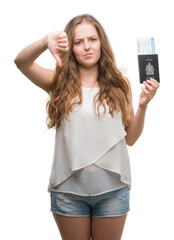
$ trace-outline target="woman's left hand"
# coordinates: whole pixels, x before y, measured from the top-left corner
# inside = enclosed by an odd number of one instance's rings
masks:
[[[152,99],[155,95],[157,90],[160,85],[155,79],[150,78],[150,80],[147,80],[142,83],[146,86],[144,87],[142,87],[142,91],[140,95],[139,103],[139,107],[146,108],[148,104]]]

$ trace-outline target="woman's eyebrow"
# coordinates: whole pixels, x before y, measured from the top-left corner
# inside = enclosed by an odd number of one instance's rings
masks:
[[[74,41],[77,40],[83,40],[83,38],[78,38],[74,39]],[[97,35],[93,35],[87,38],[97,37]]]

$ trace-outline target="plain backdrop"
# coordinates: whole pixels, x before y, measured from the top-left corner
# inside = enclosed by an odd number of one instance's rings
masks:
[[[174,239],[173,224],[174,204],[173,185],[174,181],[173,166],[174,157],[173,150],[174,117],[173,112],[173,97],[174,93],[173,66],[174,43],[173,26],[174,19],[172,1],[140,0],[99,1],[89,0],[59,1],[54,0],[44,1],[7,0],[1,4],[0,57],[1,74],[0,87],[1,120],[0,129],[1,142],[0,161],[0,188],[1,192],[0,203],[0,238],[4,240],[11,239],[25,240],[38,239],[61,239],[59,232],[50,211],[50,196],[47,190],[53,157],[55,129],[48,130],[46,126],[46,103],[49,95],[30,81],[19,71],[14,63],[14,58],[26,46],[40,39],[50,32],[63,30],[69,20],[79,14],[88,13],[97,18],[103,26],[107,34],[114,52],[117,66],[128,69],[126,75],[129,79],[131,84],[133,97],[133,106],[136,114],[142,85],[139,80],[136,39],[143,37],[154,37],[156,46],[156,52],[159,58],[160,76],[160,86],[155,97],[148,105],[143,133],[134,146],[128,148],[131,162],[132,180],[131,198],[130,202],[131,210],[128,215],[122,238],[124,240],[170,240]],[[43,67],[53,69],[55,68],[55,60],[48,49],[35,61]]]

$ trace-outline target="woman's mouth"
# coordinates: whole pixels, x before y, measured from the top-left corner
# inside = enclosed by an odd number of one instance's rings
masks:
[[[88,57],[92,56],[92,53],[89,53],[83,56]]]

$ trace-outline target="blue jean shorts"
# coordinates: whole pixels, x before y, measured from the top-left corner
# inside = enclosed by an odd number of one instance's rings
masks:
[[[50,195],[51,201],[51,207],[50,211],[64,216],[75,217],[81,217],[90,216],[95,218],[100,217],[114,217],[123,215],[127,213],[130,209],[129,205],[130,191],[128,187],[128,186],[123,187],[123,188],[105,193],[94,196],[85,196],[73,194],[72,193],[56,192],[51,191]]]

